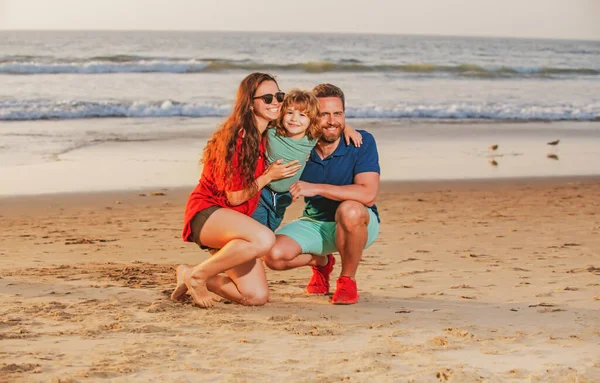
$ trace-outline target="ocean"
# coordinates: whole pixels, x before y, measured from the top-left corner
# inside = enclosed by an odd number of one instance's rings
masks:
[[[283,91],[298,88],[309,90],[319,83],[328,81],[341,87],[347,95],[347,122],[374,135],[379,142],[383,179],[444,179],[579,175],[600,174],[600,41],[583,41],[427,36],[214,32],[1,32],[0,42],[0,195],[96,190],[133,189],[194,185],[199,175],[198,159],[207,138],[230,111],[238,84],[249,72],[262,71],[275,74]],[[554,147],[545,143],[558,139],[562,142]],[[494,152],[489,145],[499,145]]]

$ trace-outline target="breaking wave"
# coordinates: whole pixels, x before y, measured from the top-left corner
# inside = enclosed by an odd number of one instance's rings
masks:
[[[162,100],[153,102],[143,101],[77,101],[18,100],[14,101],[0,101],[0,121],[60,119],[125,118],[168,117],[223,117],[230,113],[230,105],[188,103],[171,100]],[[537,120],[579,120],[583,121],[600,120],[600,103],[595,103],[580,105],[567,103],[560,105],[533,105],[502,103],[466,103],[457,102],[432,104],[403,103],[388,107],[372,105],[353,107],[349,107],[346,112],[347,118],[369,118],[462,119],[516,120],[520,121]]]
[[[535,77],[548,78],[568,76],[600,76],[600,68],[523,67],[511,66],[488,67],[474,64],[445,65],[422,63],[394,64],[370,64],[355,59],[341,60],[337,62],[329,61],[286,63],[275,63],[255,62],[247,60],[230,60],[215,58],[184,58],[150,57],[127,55],[97,56],[86,58],[59,58],[44,56],[34,56],[15,55],[0,57],[0,74],[11,75],[44,74],[99,74],[122,73],[201,73],[235,71],[293,71],[309,73],[340,72],[392,72],[412,74],[433,74],[465,77],[488,78],[519,77]]]

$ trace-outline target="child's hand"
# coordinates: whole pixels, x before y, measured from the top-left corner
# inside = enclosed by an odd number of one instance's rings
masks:
[[[351,140],[352,141],[355,147],[360,147],[362,143],[362,135],[351,126],[348,124],[345,125],[344,133],[346,145],[349,145]]]
[[[294,176],[301,167],[297,160],[291,161],[283,165],[283,161],[284,160],[280,159],[272,163],[271,163],[265,172],[265,175],[272,181],[287,178]]]

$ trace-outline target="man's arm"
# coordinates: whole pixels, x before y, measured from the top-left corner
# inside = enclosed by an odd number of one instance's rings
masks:
[[[354,184],[350,185],[339,186],[326,184],[313,184],[299,180],[290,187],[290,191],[294,201],[301,197],[311,197],[319,195],[329,199],[338,201],[353,200],[361,203],[366,206],[373,206],[379,189],[380,179],[380,174],[376,172],[366,172],[357,174],[354,178]]]

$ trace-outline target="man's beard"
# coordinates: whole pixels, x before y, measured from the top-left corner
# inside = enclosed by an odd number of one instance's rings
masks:
[[[327,126],[332,126],[337,128],[337,129],[334,134],[333,132],[328,134],[325,129],[323,129],[323,133],[321,137],[321,140],[328,143],[332,143],[339,139],[344,129],[344,127],[340,125],[329,125]]]

